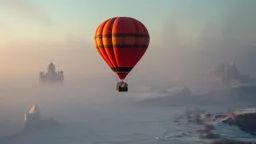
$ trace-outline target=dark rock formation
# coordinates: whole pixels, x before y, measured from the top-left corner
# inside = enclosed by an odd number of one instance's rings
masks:
[[[29,112],[25,114],[25,124],[23,130],[27,131],[30,130],[35,130],[43,128],[51,127],[59,124],[58,122],[51,118],[43,119],[41,118],[39,109],[38,108],[36,105],[33,105],[30,109],[30,111]]]
[[[46,128],[50,128],[52,127],[61,125],[62,124],[56,121],[52,118],[41,119],[40,112],[37,106],[35,105],[33,105],[30,109],[25,115],[25,120],[24,127],[19,131],[11,135],[1,138],[0,137],[0,142],[1,144],[12,140],[16,138],[22,137],[24,135],[28,133],[32,133],[38,130],[41,130]]]
[[[253,135],[256,135],[256,122],[255,124],[256,118],[256,108],[248,108],[250,109],[245,109],[237,110],[229,114],[205,114],[201,115],[201,119],[208,120],[212,121],[225,123],[231,125],[239,127],[242,131],[246,132]]]
[[[239,127],[242,130],[248,133],[255,135],[256,133],[256,108],[251,108],[249,109],[243,109],[235,111],[232,113],[220,119],[220,122],[226,123],[230,125],[235,125]]]
[[[234,140],[223,139],[225,140],[217,140],[212,143],[213,144],[255,144],[255,142],[246,142]]]
[[[212,69],[210,71],[206,78],[207,82],[211,84],[214,87],[218,87],[216,86],[223,87],[227,87],[242,83],[246,83],[255,81],[255,79],[250,77],[250,76],[240,73],[238,69],[236,68],[235,63],[226,64],[222,63],[220,63],[220,64],[216,66]]]
[[[198,136],[202,139],[214,139],[219,138],[221,137],[217,134],[212,133],[213,129],[214,131],[214,126],[209,124],[208,124],[204,125],[204,126],[202,130],[198,130],[198,131],[200,135]]]

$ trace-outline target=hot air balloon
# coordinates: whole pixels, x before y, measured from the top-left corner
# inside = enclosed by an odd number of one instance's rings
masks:
[[[147,28],[138,20],[134,18],[128,17],[113,17],[106,20],[100,24],[97,28],[95,32],[94,39],[94,43],[97,50],[100,55],[108,65],[112,69],[119,79],[116,89],[117,92],[128,92],[128,85],[125,81],[127,76],[143,56],[147,49],[149,44],[150,38]]]

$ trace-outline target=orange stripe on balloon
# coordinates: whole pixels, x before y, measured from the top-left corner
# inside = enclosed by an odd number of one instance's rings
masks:
[[[149,35],[148,34],[138,33],[109,33],[111,34],[106,34],[102,35],[104,34],[99,34],[94,36],[94,39],[101,38],[99,39],[105,38],[120,37],[135,37],[140,38],[138,37],[145,38],[149,38]]]
[[[107,57],[105,57],[104,53],[103,55],[100,49],[97,49],[98,52],[104,60],[108,65],[109,67],[113,67],[113,65],[108,61]]]
[[[107,64],[111,66],[111,67],[115,66],[111,63],[110,59],[109,59],[107,54],[104,49],[98,49],[98,51]],[[104,22],[100,25],[99,26],[96,31],[96,34],[95,35],[101,34],[107,21]],[[95,46],[99,45],[103,45],[103,43],[102,39],[95,39],[95,43],[98,44]]]
[[[102,40],[103,40],[103,44],[105,48],[103,49],[106,51],[107,55],[114,67],[117,67],[118,65],[116,61],[115,54],[112,48],[113,47],[109,47],[112,45],[112,39],[106,38],[103,37]],[[112,33],[113,24],[115,20],[115,18],[111,18],[113,19],[109,19],[105,25],[105,26],[102,33],[103,35],[106,34]]]
[[[111,67],[113,71],[117,74],[120,79],[125,79],[128,73],[129,73],[142,57],[146,51],[149,44],[150,39],[149,34],[145,26],[139,21],[133,18],[127,17],[115,17],[107,20],[103,22],[105,24],[99,26],[100,31],[96,32],[94,37],[95,41],[95,45],[98,50],[103,58],[108,64],[113,64],[109,67]],[[109,63],[106,61],[109,60]]]

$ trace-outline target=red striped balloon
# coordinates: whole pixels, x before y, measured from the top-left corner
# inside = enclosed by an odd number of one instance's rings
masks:
[[[97,50],[101,56],[109,66],[117,75],[121,80],[124,80],[128,74],[143,56],[147,49],[149,44],[150,38],[148,31],[144,25],[139,21],[133,18],[129,17],[113,17],[103,22],[97,27],[94,38],[94,42]]]

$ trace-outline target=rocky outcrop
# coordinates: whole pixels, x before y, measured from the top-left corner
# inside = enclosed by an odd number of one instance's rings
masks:
[[[26,113],[24,118],[25,122],[24,123],[24,127],[19,131],[11,135],[5,136],[7,137],[0,138],[0,143],[8,143],[8,142],[20,137],[24,136],[24,135],[32,133],[38,130],[42,130],[46,128],[51,128],[51,127],[60,125],[62,124],[56,121],[52,118],[50,118],[42,119],[41,116],[40,112],[37,106],[35,105],[34,105],[30,108],[29,112]]]
[[[235,85],[235,86],[224,89],[219,89],[210,91],[206,93],[198,94],[191,94],[190,90],[189,89],[185,87],[179,88],[173,88],[160,93],[160,92],[155,94],[156,96],[152,98],[152,97],[145,98],[140,100],[136,102],[137,101],[133,102],[140,105],[149,105],[170,106],[199,106],[197,105],[206,106],[213,105],[217,106],[224,105],[245,104],[248,106],[254,106],[256,101],[256,83],[246,83],[248,84],[243,84]],[[164,96],[159,96],[159,95],[163,95]]]
[[[35,105],[34,105],[30,108],[29,112],[25,113],[24,118],[25,124],[25,128],[34,127],[38,124],[41,119],[40,111],[39,110],[37,106]]]
[[[256,108],[252,108],[248,109],[243,109],[235,111],[232,113],[224,117],[219,120],[221,122],[226,123],[230,125],[234,125],[239,127],[242,130],[251,134],[252,134],[256,135]]]
[[[37,106],[35,105],[33,105],[30,109],[28,113],[25,114],[25,119],[24,117],[25,123],[23,130],[34,130],[44,128],[51,127],[59,124],[58,122],[51,118],[43,119],[42,120],[40,112]]]
[[[256,143],[255,139],[256,137],[254,134],[256,128],[254,123],[255,121],[256,108],[245,109],[237,110],[231,113],[227,114],[208,114],[203,111],[204,110],[196,109],[192,109],[190,107],[188,111],[187,109],[183,115],[176,116],[175,123],[183,122],[184,124],[184,117],[186,120],[185,122],[189,122],[191,124],[197,124],[201,125],[197,130],[199,138],[203,141],[205,140],[206,143],[210,142],[212,144],[252,144]],[[197,122],[199,121],[200,123]]]
[[[205,120],[214,121],[220,123],[224,123],[232,126],[236,126],[240,128],[243,131],[253,135],[256,135],[256,122],[255,124],[256,118],[256,108],[249,108],[247,109],[243,109],[237,110],[229,114],[203,114],[201,115],[201,119]]]
[[[223,63],[220,63],[212,69],[211,69],[206,78],[206,81],[211,84],[214,85],[220,85],[221,87],[225,86],[229,86],[236,85],[236,84],[250,82],[254,81],[256,80],[247,75],[245,75],[239,72],[239,71],[236,67],[235,63],[231,63],[227,64]]]

